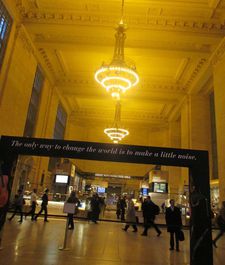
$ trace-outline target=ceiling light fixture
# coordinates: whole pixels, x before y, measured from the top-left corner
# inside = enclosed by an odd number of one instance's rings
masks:
[[[109,92],[110,92],[113,98],[120,99],[120,95],[132,87],[136,86],[139,81],[139,77],[137,73],[136,74],[136,69],[135,65],[131,63],[125,62],[124,53],[124,44],[126,37],[126,33],[125,35],[126,28],[123,21],[124,11],[124,0],[122,0],[121,19],[116,29],[115,40],[116,38],[113,58],[110,64],[103,63],[101,67],[96,71],[95,76],[95,80],[105,88]]]
[[[119,126],[121,119],[121,106],[120,101],[117,101],[115,113],[114,121],[111,128],[106,128],[104,131],[104,133],[114,142],[112,143],[116,143],[116,144],[129,134],[129,131],[123,128],[120,128]]]

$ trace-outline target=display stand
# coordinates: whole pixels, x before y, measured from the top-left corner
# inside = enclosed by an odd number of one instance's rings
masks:
[[[75,203],[66,203],[68,202],[64,203],[63,213],[72,214],[76,213],[75,212],[75,210],[76,206]],[[69,224],[69,218],[67,217],[66,227],[65,228],[64,241],[63,246],[59,247],[59,250],[68,250],[70,249],[66,247],[67,243],[68,226]]]
[[[64,239],[63,246],[59,247],[59,250],[69,250],[69,248],[67,248],[67,236],[68,230],[69,218],[67,217],[66,225],[65,230]]]

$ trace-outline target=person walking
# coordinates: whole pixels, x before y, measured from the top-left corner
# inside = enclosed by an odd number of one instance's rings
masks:
[[[18,222],[22,223],[23,219],[23,206],[24,204],[23,193],[21,189],[20,188],[15,196],[14,201],[14,212],[10,218],[7,219],[10,221],[11,221],[18,212],[20,215],[20,220]]]
[[[67,203],[72,203],[76,205],[75,208],[75,212],[74,214],[69,213],[68,216],[68,229],[73,230],[74,228],[74,222],[73,218],[75,213],[76,215],[77,210],[78,212],[78,207],[80,206],[80,202],[78,198],[76,196],[76,192],[74,191],[73,190],[70,194],[69,198],[67,199]]]
[[[157,233],[157,236],[160,236],[162,232],[161,231],[155,223],[154,221],[155,219],[155,215],[158,214],[158,209],[157,211],[155,210],[159,208],[155,203],[154,205],[153,201],[152,201],[150,196],[147,196],[147,197],[143,203],[142,207],[144,220],[144,230],[142,234],[142,236],[147,236],[147,232],[149,228],[153,226]]]
[[[223,201],[222,204],[222,206],[219,212],[219,214],[216,220],[216,221],[218,225],[220,230],[216,237],[215,238],[212,242],[214,247],[217,248],[217,245],[216,244],[219,239],[225,232],[225,201]]]
[[[42,212],[44,211],[44,222],[49,222],[47,218],[48,216],[47,206],[48,204],[48,194],[49,190],[50,189],[46,188],[44,193],[42,197],[42,201],[41,208],[37,215],[34,218],[35,221],[37,221],[37,219]]]
[[[133,228],[133,232],[137,232],[138,230],[136,224],[136,214],[134,205],[134,201],[133,203],[131,196],[130,198],[129,196],[128,201],[126,213],[126,222],[127,222],[124,228],[122,229],[125,231],[127,231],[130,226],[131,224]]]
[[[175,237],[176,247],[176,251],[179,251],[179,233],[181,229],[182,225],[182,223],[181,212],[179,208],[175,206],[175,202],[172,198],[170,201],[170,207],[166,208],[165,218],[167,227],[167,232],[171,233],[170,234],[170,250],[174,250],[174,235]]]
[[[120,199],[120,208],[121,212],[120,210],[121,217],[121,221],[125,221],[125,210],[127,206],[126,200],[126,196],[122,196],[124,197]]]
[[[37,189],[33,189],[33,192],[31,194],[31,210],[25,214],[25,218],[29,215],[31,215],[31,219],[33,222],[35,214],[35,213],[37,202]]]
[[[120,219],[121,210],[120,203],[121,198],[119,195],[116,205],[116,211],[117,219]]]
[[[97,193],[92,196],[90,204],[91,204],[91,217],[92,223],[93,221],[96,225],[99,218],[100,210],[100,203],[98,194]]]

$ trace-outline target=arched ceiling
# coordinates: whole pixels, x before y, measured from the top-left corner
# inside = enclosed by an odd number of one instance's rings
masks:
[[[146,126],[164,126],[178,114],[179,107],[187,94],[192,92],[205,91],[210,88],[209,75],[205,74],[209,65],[207,61],[225,34],[224,15],[225,1],[207,0],[160,0],[156,1],[144,0],[125,0],[125,21],[128,26],[127,37],[125,44],[125,56],[135,62],[140,79],[139,85],[126,93],[122,100],[122,120],[126,123],[142,123]],[[115,103],[111,99],[109,94],[94,81],[94,73],[101,65],[103,61],[108,61],[112,58],[114,43],[114,29],[120,18],[121,6],[121,0],[104,1],[100,0],[16,0],[16,7],[38,51],[39,58],[42,62],[42,66],[70,108],[71,114],[71,119],[83,121],[95,118],[100,122],[113,120]]]

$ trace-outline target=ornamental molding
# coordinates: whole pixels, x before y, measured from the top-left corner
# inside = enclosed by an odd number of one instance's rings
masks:
[[[98,119],[102,119],[113,122],[114,112],[113,110],[105,109],[104,112],[100,109],[92,108],[81,108],[83,109],[78,109],[73,111],[71,114],[70,119],[73,120],[94,119],[92,118]],[[140,122],[147,121],[156,121],[165,122],[168,120],[161,114],[155,114],[151,112],[147,111],[136,111],[135,113],[132,111],[123,111],[121,119],[123,121],[131,122],[142,121]]]
[[[215,67],[218,63],[224,59],[225,53],[225,37],[224,37],[212,55],[210,59],[210,61],[211,65]]]
[[[150,80],[142,80],[140,85],[138,86],[144,88],[148,87],[147,88],[149,89],[150,88],[153,90],[157,90],[164,91],[164,90],[173,92],[178,91],[182,92],[181,93],[185,90],[184,89],[181,85],[181,84],[169,81],[170,80],[166,81],[162,82],[163,81],[148,79]],[[68,87],[68,88],[72,87],[89,86],[97,86],[96,82],[94,82],[93,78],[88,77],[83,79],[82,78],[76,79],[68,77],[69,78],[64,77],[62,78],[58,78],[57,81],[57,86],[60,87]]]
[[[192,72],[192,73],[189,79],[186,83],[184,87],[184,90],[187,90],[189,88],[196,78],[196,77],[199,73],[205,64],[206,64],[207,60],[206,58],[201,58]]]
[[[43,48],[39,48],[38,50],[41,56],[44,61],[45,65],[47,68],[51,73],[55,78],[56,76],[56,75],[53,65],[49,59],[47,54],[45,50]]]
[[[111,27],[116,24],[116,20],[115,16],[111,15],[103,15],[96,13],[88,13],[88,10],[82,11],[80,13],[76,12],[55,12],[38,10],[38,8],[31,8],[25,1],[21,0],[16,0],[16,6],[18,11],[25,22],[40,23],[65,24],[86,25],[97,26],[102,25],[106,26],[107,25]],[[219,19],[199,19],[198,21],[189,19],[184,19],[181,17],[164,16],[160,15],[148,15],[144,16],[142,15],[126,16],[126,22],[129,26],[133,28],[154,29],[161,30],[159,29],[168,30],[175,30],[198,32],[219,33],[223,34],[225,30],[225,24]]]
[[[18,33],[18,40],[19,38],[22,42],[24,48],[30,55],[34,55],[35,53],[35,49],[31,40],[28,33],[27,32],[23,25],[18,25],[16,28],[16,36]]]

